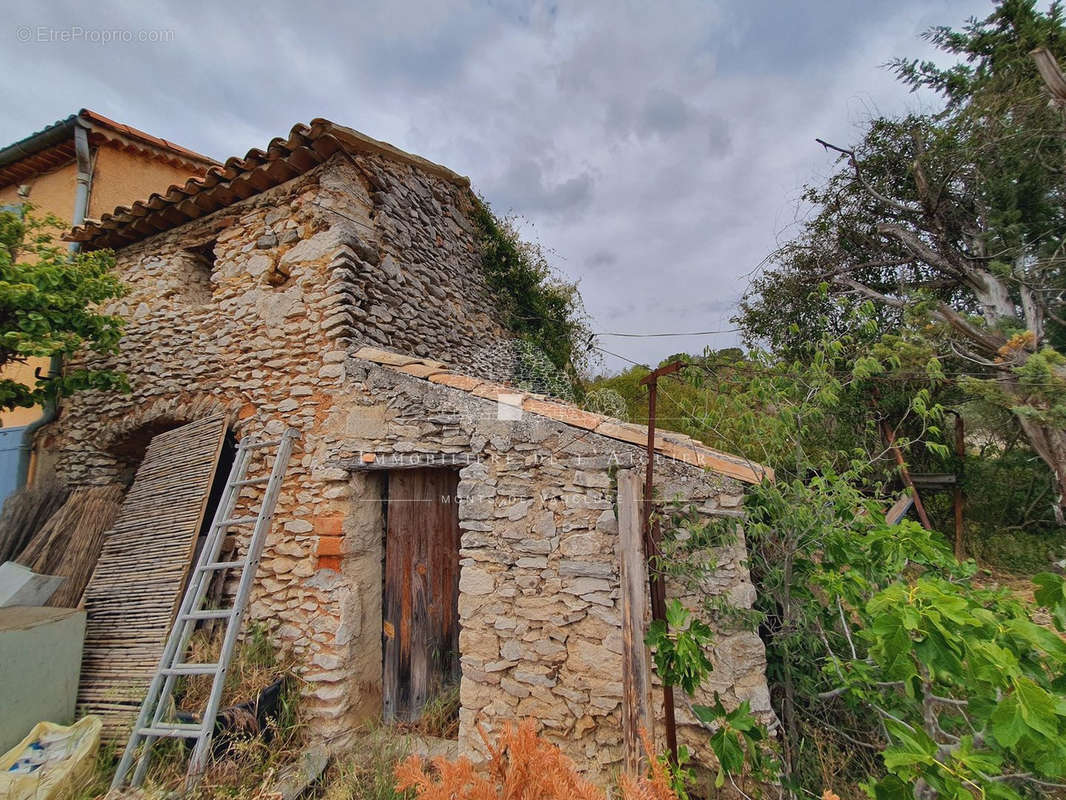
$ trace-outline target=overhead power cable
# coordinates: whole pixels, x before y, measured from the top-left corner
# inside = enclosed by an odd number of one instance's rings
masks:
[[[733,333],[742,331],[738,327],[733,329],[713,330],[689,332],[640,333],[606,332],[594,333],[593,336],[610,336],[632,338],[651,338],[672,337],[701,336]]]
[[[623,360],[634,366],[638,366],[647,368],[647,365],[633,360],[625,356],[602,348],[595,345],[590,345],[590,349],[596,350],[607,355]]]

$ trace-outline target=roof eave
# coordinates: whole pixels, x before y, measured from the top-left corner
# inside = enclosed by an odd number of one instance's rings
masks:
[[[0,149],[0,169],[18,161],[61,143],[71,138],[75,128],[79,123],[77,115],[72,115],[68,118],[59,121],[19,141]]]
[[[443,362],[409,356],[372,347],[362,347],[352,354],[354,358],[369,362],[387,370],[432,383],[476,397],[514,407],[523,412],[542,417],[632,446],[643,448],[646,442],[646,428],[591,412],[567,402],[455,372]],[[751,484],[775,480],[774,471],[770,468],[736,455],[713,449],[699,441],[680,433],[660,430],[656,434],[654,445],[656,453],[672,460]]]
[[[287,139],[278,137],[272,140],[265,151],[254,147],[243,157],[230,157],[223,165],[210,168],[204,176],[191,178],[183,185],[173,185],[164,192],[104,214],[96,221],[88,221],[64,235],[66,240],[82,242],[86,249],[119,248],[184,223],[162,220],[163,210],[196,196],[199,200],[193,219],[218,211],[250,196],[259,194],[311,170],[340,150],[350,154],[374,154],[393,161],[410,165],[423,172],[441,178],[469,191],[470,180],[443,166],[322,118],[316,118],[308,125],[294,125]],[[232,188],[246,186],[250,190],[233,197]],[[152,224],[157,218],[163,226]]]

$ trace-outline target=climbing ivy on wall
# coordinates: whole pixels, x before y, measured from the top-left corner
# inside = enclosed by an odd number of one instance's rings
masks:
[[[501,302],[504,311],[506,324],[515,335],[531,343],[576,384],[579,367],[584,363],[591,331],[577,284],[562,280],[552,270],[540,245],[522,240],[513,217],[503,218],[497,216],[482,198],[474,201],[473,217],[479,229],[482,263],[489,287]]]

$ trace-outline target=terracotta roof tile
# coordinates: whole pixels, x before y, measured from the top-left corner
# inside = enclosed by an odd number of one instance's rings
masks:
[[[443,373],[439,372],[429,377],[430,382],[441,384],[453,388],[471,393],[484,382],[469,376],[453,373]]]
[[[503,385],[486,382],[481,382],[468,392],[480,398],[496,401],[500,394],[513,394],[519,391],[515,389],[510,389]]]
[[[617,421],[606,419],[597,426],[595,432],[601,435],[639,445],[646,445],[647,439],[647,428],[640,428],[634,429],[636,426],[620,423]]]
[[[274,138],[265,151],[255,148],[248,151],[243,158],[231,157],[224,164],[211,167],[202,178],[192,178],[182,185],[172,185],[163,193],[154,193],[146,200],[117,208],[97,221],[89,221],[68,233],[67,239],[84,243],[85,249],[118,248],[226,207],[237,201],[265,191],[308,171],[341,150],[351,154],[372,154],[410,165],[465,188],[469,188],[469,180],[442,166],[325,119],[317,118],[308,125],[298,124],[291,129],[288,138]]]
[[[575,405],[530,394],[516,388],[484,381],[448,370],[442,362],[405,356],[376,348],[364,347],[354,353],[354,357],[380,365],[397,372],[424,379],[486,399],[496,400],[502,395],[520,395],[522,411],[545,417],[574,427],[592,431],[599,435],[638,446],[645,446],[647,441],[647,427],[609,418],[582,409]],[[760,483],[763,479],[774,480],[773,470],[737,456],[715,450],[683,434],[667,431],[657,431],[654,448],[661,455],[750,483]]]
[[[77,126],[87,129],[93,146],[107,142],[152,158],[163,160],[185,169],[192,175],[203,175],[207,168],[219,164],[215,160],[184,147],[115,121],[88,109],[81,109],[78,113],[56,122],[18,141],[0,149],[0,186],[12,185],[75,160],[74,131]]]
[[[379,364],[384,364],[392,366],[405,366],[405,365],[419,362],[418,358],[369,347],[363,347],[353,355],[357,358],[372,361]]]
[[[594,430],[604,422],[606,418],[598,414],[586,411],[575,405],[553,401],[547,401],[530,398],[523,403],[523,410],[532,413],[547,417],[563,423],[587,430]]]
[[[119,133],[151,145],[159,149],[169,151],[186,159],[206,165],[218,165],[217,161],[192,150],[144,132],[131,126],[119,123],[89,109],[81,109],[78,116]]]
[[[433,366],[421,363],[413,363],[398,367],[401,371],[419,378],[429,378],[438,373],[443,371],[440,366]]]

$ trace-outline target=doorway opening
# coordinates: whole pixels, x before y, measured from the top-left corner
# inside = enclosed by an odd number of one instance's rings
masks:
[[[197,564],[214,520],[237,453],[237,443],[232,431],[227,429],[221,445],[210,490],[208,494],[189,571],[183,589],[183,593],[192,577],[192,566]],[[224,594],[226,578],[225,571],[218,571],[208,587],[208,607],[218,608]],[[211,631],[221,627],[220,620],[202,620],[197,623],[197,628],[206,628]],[[223,549],[224,554],[233,550],[232,546],[227,550],[224,542]]]

